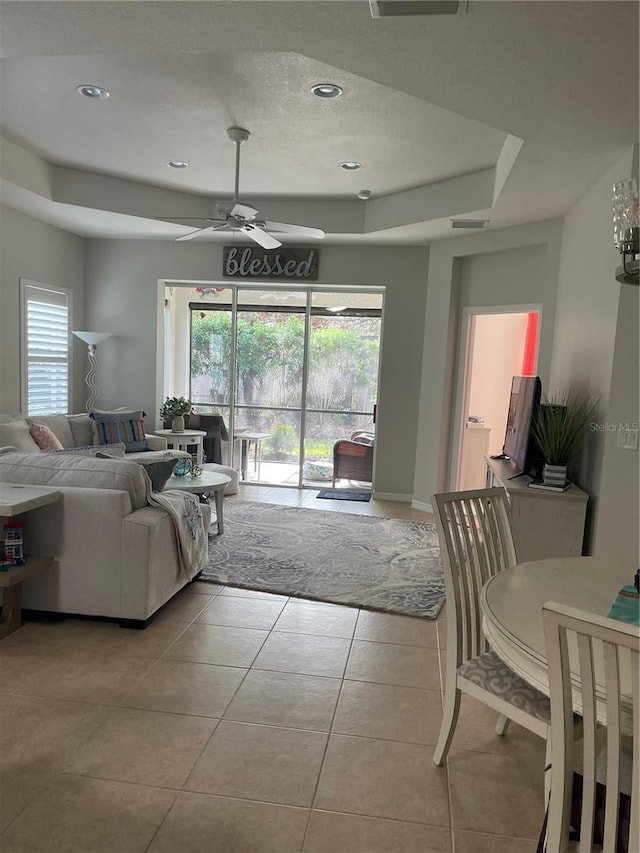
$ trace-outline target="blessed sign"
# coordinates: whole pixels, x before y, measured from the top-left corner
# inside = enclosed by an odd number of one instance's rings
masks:
[[[273,250],[266,250],[260,247],[246,246],[225,246],[223,258],[223,275],[228,278],[284,279],[300,281],[309,280],[317,280],[318,272],[319,250],[312,248],[280,248]]]

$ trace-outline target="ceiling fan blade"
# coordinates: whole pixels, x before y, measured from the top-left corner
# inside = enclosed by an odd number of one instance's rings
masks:
[[[273,249],[278,248],[283,244],[273,237],[261,228],[250,224],[246,224],[241,230],[257,243],[266,249]]]
[[[164,217],[157,216],[153,219],[160,221],[163,221],[177,224],[181,222],[196,221],[211,223],[220,222],[226,222],[226,218],[218,216],[219,217],[186,217],[182,216]]]
[[[199,229],[180,236],[176,238],[176,241],[185,241],[190,240],[205,234],[214,232],[215,231],[226,226],[224,222],[220,225],[214,225]]]
[[[265,221],[265,227],[273,231],[296,234],[317,239],[323,239],[325,236],[325,232],[318,228],[271,221]]]
[[[255,219],[258,214],[257,210],[247,205],[236,203],[230,212],[232,217],[233,216],[247,221]]]

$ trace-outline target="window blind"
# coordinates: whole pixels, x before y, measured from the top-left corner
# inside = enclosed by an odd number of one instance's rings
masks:
[[[65,413],[69,411],[70,335],[70,317],[69,294],[64,291],[25,283],[23,301],[25,340],[25,377],[27,414],[31,416],[55,413]]]

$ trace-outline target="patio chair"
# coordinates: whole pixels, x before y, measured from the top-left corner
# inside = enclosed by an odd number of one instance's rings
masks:
[[[640,848],[640,634],[636,626],[549,602],[542,607],[551,694],[551,785],[546,842],[537,848],[552,853],[565,853],[570,847],[570,824],[579,830],[579,853],[602,850],[606,853],[636,853]],[[572,735],[573,698],[578,695],[582,706],[583,740],[575,741]],[[597,723],[599,718],[606,721],[606,730]],[[626,700],[621,701],[622,689]]]
[[[352,434],[351,439],[343,439],[335,442],[333,448],[333,487],[335,488],[336,480],[343,479],[367,482],[372,482],[374,443],[374,436],[370,433],[359,431]]]
[[[549,699],[518,676],[489,648],[481,628],[480,592],[483,585],[490,577],[516,564],[517,558],[510,525],[506,492],[501,487],[480,490],[434,495],[434,511],[440,542],[446,587],[447,619],[446,681],[442,725],[433,756],[434,764],[441,765],[446,759],[458,718],[462,693],[466,693],[494,709],[500,716],[496,726],[496,734],[504,735],[511,719],[548,741],[551,718]]]

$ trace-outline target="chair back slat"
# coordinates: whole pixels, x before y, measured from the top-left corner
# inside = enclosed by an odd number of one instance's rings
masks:
[[[510,525],[506,492],[501,488],[486,489],[434,495],[434,511],[440,540],[449,613],[449,630],[448,637],[455,646],[456,667],[486,650],[487,646],[482,630],[479,600],[483,584],[496,573],[516,564],[516,554]]]
[[[577,637],[581,680],[581,701],[583,712],[583,782],[579,853],[590,853],[592,845],[592,828],[594,823],[596,794],[596,734],[597,724],[594,671],[593,650],[591,638],[582,634]],[[590,784],[585,780],[591,780]]]
[[[607,717],[607,767],[606,774],[607,800],[618,802],[620,787],[620,749],[621,745],[620,718],[620,680],[618,650],[616,646],[610,643],[604,643],[604,663]],[[618,825],[618,808],[606,808],[603,846],[605,850],[615,850]]]
[[[549,602],[542,609],[547,651],[551,704],[551,792],[546,850],[555,853],[566,853],[568,844],[575,751],[572,726],[574,689],[577,684],[583,712],[582,771],[582,808],[579,852],[586,853],[601,849],[612,853],[626,843],[626,821],[619,821],[619,803],[629,803],[624,807],[630,812],[628,853],[638,850],[638,826],[640,803],[638,732],[640,696],[639,674],[640,631],[632,625]],[[597,720],[604,707],[606,711],[606,754],[598,756],[599,729]],[[596,792],[596,783],[607,785],[603,804]],[[631,752],[627,748],[629,727],[636,734]],[[604,808],[604,829],[600,838],[596,831]],[[598,771],[601,760],[606,758],[606,771],[602,777]],[[628,788],[627,763],[631,760],[631,789]],[[578,655],[570,659],[569,650],[577,643]],[[631,697],[628,692],[627,684],[631,685]]]
[[[451,586],[455,591],[454,600],[456,604],[456,613],[458,621],[458,630],[459,641],[457,659],[457,666],[470,657],[469,650],[472,646],[473,629],[472,624],[472,612],[468,605],[471,598],[467,575],[462,567],[466,558],[462,535],[462,530],[465,524],[464,513],[459,505],[452,503],[445,509],[448,526],[449,536],[452,547],[448,579]]]

